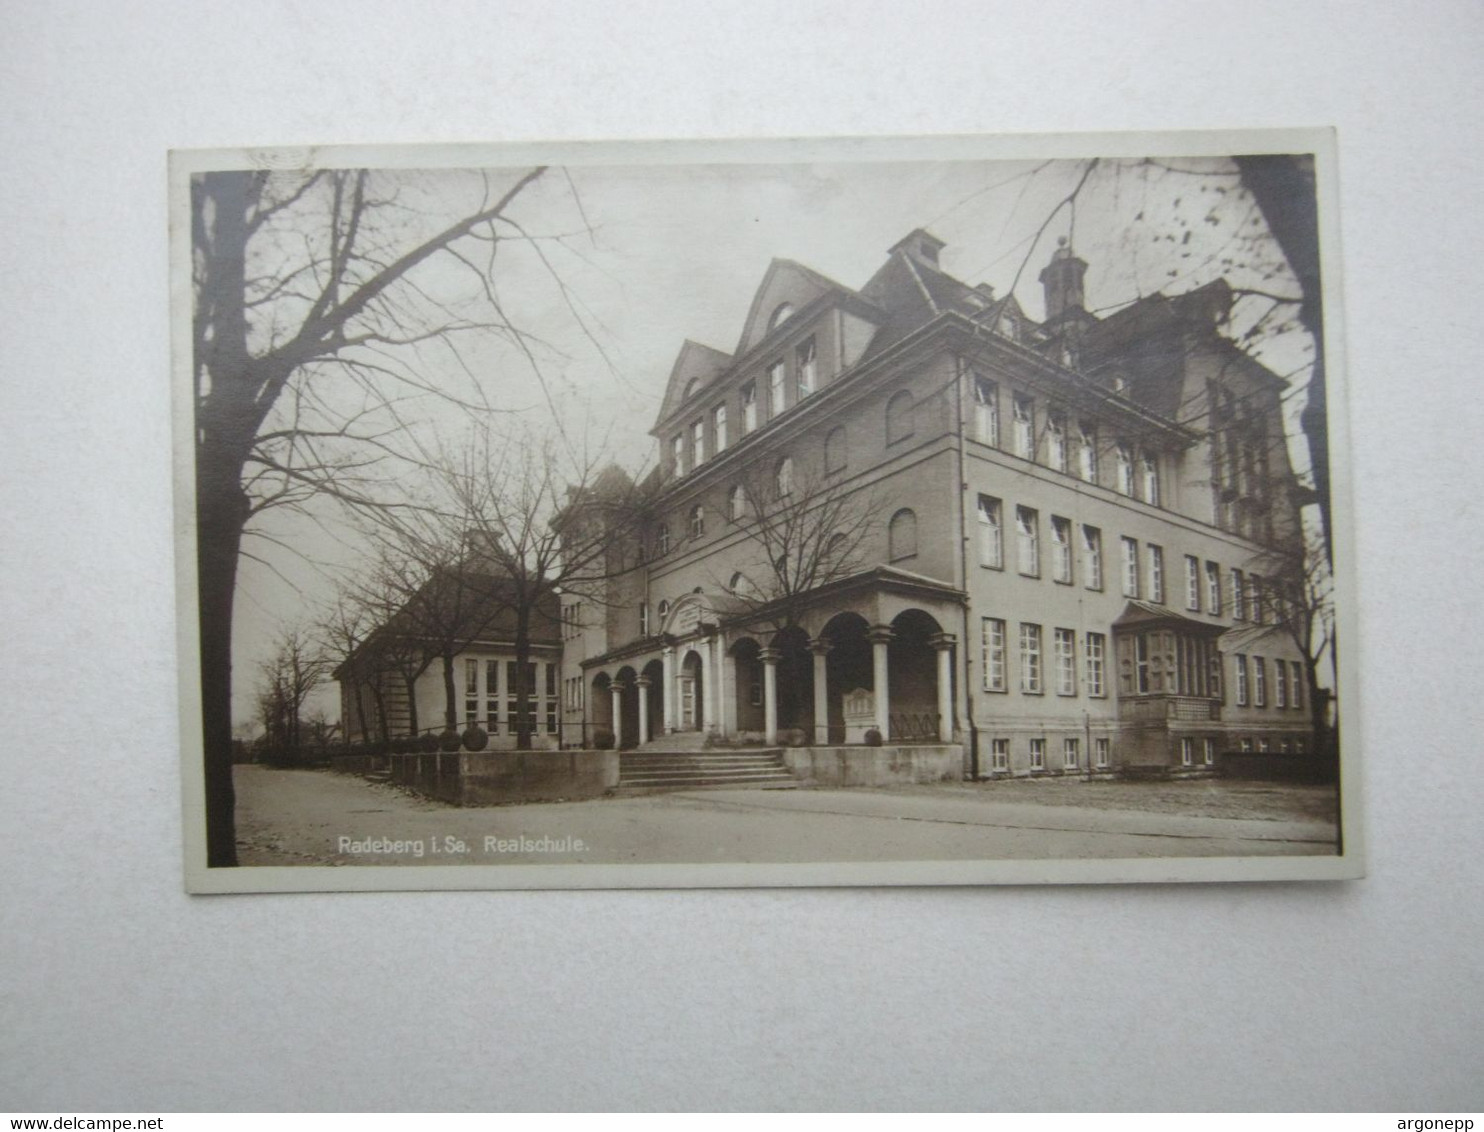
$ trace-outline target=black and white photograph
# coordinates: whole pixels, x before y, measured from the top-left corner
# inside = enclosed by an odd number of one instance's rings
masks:
[[[193,890],[473,887],[626,887],[1345,878],[1362,874],[1357,731],[1339,725],[1350,685],[1339,659],[1350,589],[1332,136],[1321,130],[1247,133],[175,152],[172,156],[182,717],[188,881]]]

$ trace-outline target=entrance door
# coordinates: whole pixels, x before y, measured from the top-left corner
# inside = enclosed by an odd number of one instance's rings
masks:
[[[681,694],[681,729],[686,730],[694,730],[698,728],[696,712],[696,679],[687,676],[680,679]]]

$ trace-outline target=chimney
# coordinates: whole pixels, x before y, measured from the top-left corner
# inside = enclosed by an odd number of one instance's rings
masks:
[[[1061,237],[1049,263],[1039,276],[1044,288],[1046,313],[1045,322],[1053,322],[1065,314],[1085,311],[1084,302],[1083,278],[1088,265],[1072,252],[1065,237]]]
[[[893,254],[900,251],[905,255],[936,270],[940,270],[938,257],[941,250],[946,246],[945,242],[932,235],[921,228],[917,228],[892,247],[887,254]]]

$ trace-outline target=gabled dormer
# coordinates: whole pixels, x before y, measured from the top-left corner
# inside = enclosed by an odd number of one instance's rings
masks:
[[[657,418],[657,423],[666,421],[690,401],[702,394],[731,365],[732,357],[719,350],[688,339],[683,344],[672,367],[666,390]]]
[[[831,293],[854,294],[851,290],[809,268],[790,260],[774,258],[771,263],[755,295],[744,325],[735,356],[741,359],[817,299]]]

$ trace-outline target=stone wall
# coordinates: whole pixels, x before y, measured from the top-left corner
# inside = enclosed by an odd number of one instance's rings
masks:
[[[841,746],[784,748],[783,757],[789,771],[806,783],[823,786],[881,786],[962,781],[964,774],[964,749],[956,744],[926,745]]]

